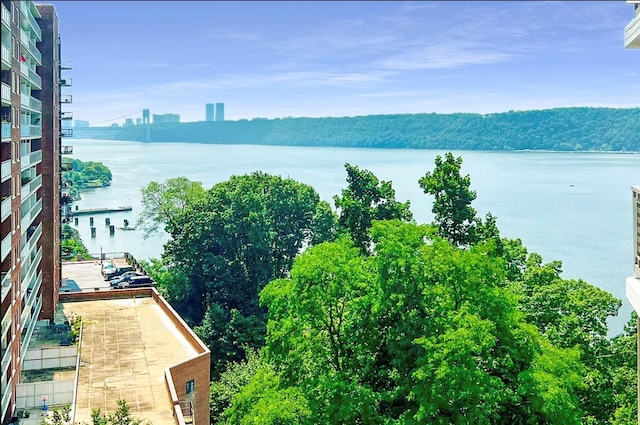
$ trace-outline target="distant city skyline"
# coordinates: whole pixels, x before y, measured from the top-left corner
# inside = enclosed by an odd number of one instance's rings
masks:
[[[633,6],[622,1],[571,2],[206,2],[160,2],[52,1],[58,12],[63,43],[62,61],[73,61],[73,115],[94,125],[108,125],[142,117],[143,108],[154,114],[179,114],[181,122],[205,121],[205,104],[224,100],[227,120],[297,116],[313,117],[405,113],[498,112],[576,106],[637,107],[640,90],[640,52],[624,50],[622,31],[633,15]],[[166,36],[167,28],[173,28],[171,37]]]

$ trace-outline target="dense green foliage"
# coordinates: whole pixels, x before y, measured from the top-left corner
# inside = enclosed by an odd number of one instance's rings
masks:
[[[506,281],[506,263],[491,253],[495,248],[493,242],[480,243],[467,250],[456,248],[438,237],[431,227],[393,221],[375,222],[370,232],[375,245],[374,256],[366,257],[347,239],[315,246],[296,259],[290,278],[272,281],[263,291],[261,297],[269,311],[266,354],[280,375],[281,389],[298,389],[308,402],[312,413],[310,423],[428,423],[432,424],[579,423],[582,413],[577,392],[583,385],[579,349],[554,347],[518,310],[518,298]]]
[[[204,199],[205,191],[200,182],[193,182],[185,177],[168,178],[164,183],[152,181],[141,189],[142,195],[142,211],[137,221],[137,226],[143,230],[143,234],[145,238],[158,232],[160,225],[165,223],[175,228],[178,215],[186,212],[188,206]]]
[[[76,259],[80,260],[87,259],[92,259],[86,247],[83,243],[80,235],[78,231],[66,223],[62,225],[61,238],[61,254],[63,259]]]
[[[110,186],[112,179],[112,173],[103,163],[91,161],[86,162],[76,159],[63,158],[64,169],[71,166],[70,170],[62,172],[62,178],[70,187],[70,192],[72,199],[77,199],[80,191],[91,188]]]
[[[449,114],[413,114],[375,115],[351,117],[267,119],[257,118],[250,120],[162,124],[119,128],[98,128],[76,129],[80,137],[159,142],[181,142],[346,147],[475,150],[499,150],[620,151],[640,151],[640,108],[604,108],[573,107],[542,110],[516,111],[488,114],[461,113]]]
[[[395,192],[392,187],[392,182],[380,181],[374,174],[367,170],[360,170],[357,166],[353,166],[347,163],[345,167],[347,172],[347,188],[343,189],[341,196],[334,196],[334,202],[339,211],[339,223],[342,228],[347,230],[355,244],[364,252],[368,250],[371,241],[367,231],[373,220],[380,220],[399,219],[408,221],[412,219],[409,201],[402,203],[395,200]]]
[[[179,312],[195,327],[195,332],[212,348],[212,373],[217,377],[227,361],[243,359],[245,346],[258,348],[263,345],[267,311],[258,304],[258,293],[269,281],[286,276],[295,257],[307,244],[332,236],[334,216],[312,187],[292,180],[257,172],[249,175],[233,176],[227,181],[215,185],[202,197],[197,197],[186,203],[185,209],[175,209],[170,215],[154,216],[153,220],[162,220],[171,239],[165,246],[163,262],[169,269],[157,265],[150,270]],[[175,280],[177,289],[171,289],[163,282],[168,277]],[[143,191],[143,198],[147,198],[156,191]],[[153,271],[161,271],[160,276],[155,276]],[[176,199],[175,193],[168,198]]]
[[[462,159],[449,154],[437,157],[435,167],[419,181],[425,192],[434,195],[434,222],[426,226],[413,223],[407,204],[397,202],[390,182],[380,182],[371,172],[346,164],[347,186],[336,199],[337,214],[308,185],[258,172],[217,184],[174,216],[152,215],[171,235],[162,260],[150,261],[148,271],[157,278],[159,289],[212,349],[211,419],[213,424],[543,424],[630,425],[637,421],[636,332],[634,317],[621,336],[608,340],[606,320],[617,313],[621,302],[608,293],[580,280],[563,280],[560,261],[543,262],[539,254],[529,253],[520,240],[501,238],[496,217],[478,218],[471,204],[476,197],[469,176],[460,176]]]

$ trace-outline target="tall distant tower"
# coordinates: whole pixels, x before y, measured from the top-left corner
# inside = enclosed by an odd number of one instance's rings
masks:
[[[215,105],[212,103],[207,103],[206,106],[206,121],[214,121],[214,117]]]
[[[224,121],[224,103],[216,103],[215,106],[215,121]]]
[[[143,113],[142,120],[143,124],[149,124],[150,122],[150,114],[149,109],[143,109]]]

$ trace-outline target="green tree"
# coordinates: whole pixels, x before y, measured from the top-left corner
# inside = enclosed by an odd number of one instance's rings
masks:
[[[587,386],[579,391],[580,399],[580,406],[584,412],[584,422],[590,424],[607,424],[615,408],[614,369],[611,365],[612,342],[607,335],[607,319],[616,315],[621,305],[621,301],[602,289],[597,288],[582,280],[570,280],[561,278],[562,266],[561,261],[554,261],[544,264],[540,255],[533,253],[527,258],[526,267],[521,279],[513,286],[520,296],[520,308],[528,322],[534,324],[549,341],[557,347],[568,348],[577,347],[580,351],[581,361],[584,365],[584,378]]]
[[[342,228],[347,230],[357,246],[365,252],[370,248],[370,238],[366,230],[371,226],[373,220],[381,220],[398,219],[406,221],[412,220],[412,215],[410,209],[410,202],[402,203],[395,200],[395,192],[390,181],[380,181],[370,170],[363,170],[346,162],[347,179],[348,187],[342,190],[341,196],[334,196],[334,202],[339,211],[339,223]]]
[[[310,422],[311,411],[308,406],[307,401],[301,391],[295,387],[282,387],[279,376],[267,365],[257,370],[250,382],[238,393],[234,396],[232,406],[225,413],[228,425],[310,425],[317,422]]]
[[[141,227],[145,239],[158,232],[161,226],[167,231],[169,227],[175,232],[180,229],[175,226],[178,215],[183,214],[187,211],[188,207],[203,200],[205,196],[205,191],[200,182],[192,181],[185,177],[168,178],[162,183],[152,181],[141,189],[142,196],[141,200],[142,206],[142,210],[137,221],[137,226]]]
[[[166,229],[173,237],[165,246],[163,261],[189,280],[178,305],[187,306],[189,310],[179,309],[196,327],[196,331],[212,349],[213,377],[222,372],[226,361],[243,359],[243,351],[238,342],[242,341],[251,347],[260,347],[263,343],[267,311],[258,304],[258,292],[271,280],[287,274],[296,255],[313,241],[321,240],[320,231],[329,238],[332,233],[313,222],[319,211],[319,196],[312,187],[293,180],[258,172],[249,175],[233,176],[227,181],[216,184],[207,192],[204,200],[193,204],[185,213],[178,214]],[[321,216],[326,218],[329,212],[325,209]]]
[[[217,380],[212,381],[210,385],[210,415],[211,423],[215,425],[226,423],[224,413],[231,405],[233,399],[241,390],[245,386],[249,383],[258,370],[266,365],[260,354],[255,349],[245,348],[246,358],[247,359],[235,362],[230,362],[225,365],[225,369]]]
[[[91,410],[92,425],[152,425],[149,421],[142,420],[131,415],[130,408],[125,399],[117,399],[117,408],[113,413],[105,414],[99,408]]]
[[[478,221],[475,210],[471,205],[472,201],[476,199],[476,192],[470,189],[470,175],[461,176],[462,157],[456,157],[449,151],[444,157],[438,155],[435,160],[435,167],[433,172],[428,172],[419,180],[419,184],[425,193],[434,196],[432,211],[435,217],[435,222],[438,228],[438,234],[456,246],[467,246],[478,241],[476,230]]]
[[[616,337],[612,341],[610,353],[602,358],[607,364],[612,376],[612,388],[608,394],[613,394],[614,409],[610,417],[610,424],[615,425],[637,425],[638,415],[638,379],[637,368],[638,364],[637,349],[637,330],[638,316],[634,311],[625,327],[624,333]]]
[[[506,262],[490,254],[495,248],[492,242],[480,243],[468,249],[460,249],[437,237],[433,228],[392,220],[374,221],[370,231],[375,248],[371,256],[366,256],[348,240],[322,244],[308,250],[295,261],[290,277],[273,281],[262,291],[261,300],[270,309],[265,353],[279,373],[283,388],[297,387],[309,402],[312,423],[440,423],[444,424],[541,423],[576,424],[580,422],[577,389],[583,385],[579,350],[554,347],[531,325],[526,323],[518,307],[517,296],[504,281],[507,274]]]

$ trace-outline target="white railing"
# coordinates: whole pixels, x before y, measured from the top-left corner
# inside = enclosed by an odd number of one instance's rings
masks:
[[[11,398],[12,392],[12,379],[10,378],[7,383],[3,388],[4,389],[0,406],[0,415],[1,413],[3,418],[8,408],[9,402]]]
[[[31,290],[28,297],[27,296],[26,304],[30,307],[33,305],[36,298],[40,294],[40,290],[42,282],[42,271],[39,271],[38,275],[33,279],[33,284],[30,284],[29,287]],[[41,253],[43,252],[41,248],[39,252],[40,254],[40,258],[42,257]],[[35,264],[38,264],[38,262],[34,261]],[[37,270],[37,265],[36,268]]]
[[[2,375],[5,375],[9,364],[11,359],[11,351],[10,347],[7,347],[2,357],[1,367],[1,371]],[[4,286],[3,288],[3,293],[4,291]]]
[[[21,124],[21,137],[25,138],[28,137],[41,137],[42,135],[42,130],[41,126],[37,125],[27,125],[23,124],[22,126]]]
[[[39,199],[35,204],[23,217],[21,221],[21,233],[24,234],[27,230],[34,218],[41,212],[42,208],[42,199]]]
[[[36,165],[42,161],[42,150],[38,150],[21,156],[21,172],[28,168]],[[31,126],[34,127],[36,126]]]
[[[41,111],[42,107],[41,101],[27,94],[23,93],[21,93],[21,105],[38,111],[39,112]]]
[[[625,32],[624,41],[626,48],[640,47],[640,15],[636,15],[633,19],[625,28]]]
[[[42,57],[41,53],[37,48],[35,41],[33,39],[29,39],[28,50],[29,52],[33,57],[38,65],[42,65]]]
[[[1,83],[1,98],[2,100],[10,102],[11,100],[11,86],[5,83]]]
[[[21,28],[20,31],[20,41],[25,48],[27,48],[29,43],[29,37],[27,33],[24,29]]]
[[[2,122],[1,125],[1,135],[2,139],[10,139],[11,135],[11,123],[9,122]]]
[[[10,49],[3,43],[2,42],[0,52],[2,61],[6,63],[9,66],[11,66],[11,60],[12,57]]]
[[[11,233],[10,233],[2,240],[0,249],[1,251],[1,256],[2,260],[0,261],[4,261],[8,254],[10,253],[11,249]]]
[[[31,339],[36,323],[38,322],[37,317],[40,313],[42,305],[42,296],[40,296],[35,306],[33,315],[31,315],[30,320],[27,320],[28,325],[26,333],[26,336],[23,341],[21,345],[21,351],[20,355],[23,359],[30,344]]]
[[[30,194],[34,193],[41,187],[42,183],[42,175],[38,175],[38,176],[29,182],[22,186],[21,191],[21,195],[22,199],[26,199]]]
[[[2,22],[6,24],[9,28],[10,26],[11,18],[11,14],[6,6],[5,7],[3,3],[2,5],[1,18]]]
[[[28,255],[33,248],[42,234],[42,223],[40,223],[37,228],[36,230],[29,240],[26,245],[22,250],[21,255],[24,258]]]
[[[42,33],[40,28],[35,19],[32,12],[31,12],[27,10],[26,9],[25,14],[30,25],[32,29],[37,36],[38,40],[42,40]]]
[[[35,88],[42,89],[42,80],[40,76],[24,62],[21,62],[20,68],[22,76],[23,76],[33,85],[37,87]]]
[[[2,278],[1,282],[2,290],[1,302],[4,302],[4,299],[6,296],[10,291],[12,284],[11,276],[12,270],[13,269],[9,269]]]
[[[1,163],[1,181],[3,182],[7,180],[11,177],[11,160],[6,160]]]
[[[12,197],[8,196],[6,198],[2,200],[1,207],[1,216],[0,221],[3,221],[8,218],[11,214],[11,198]]]

